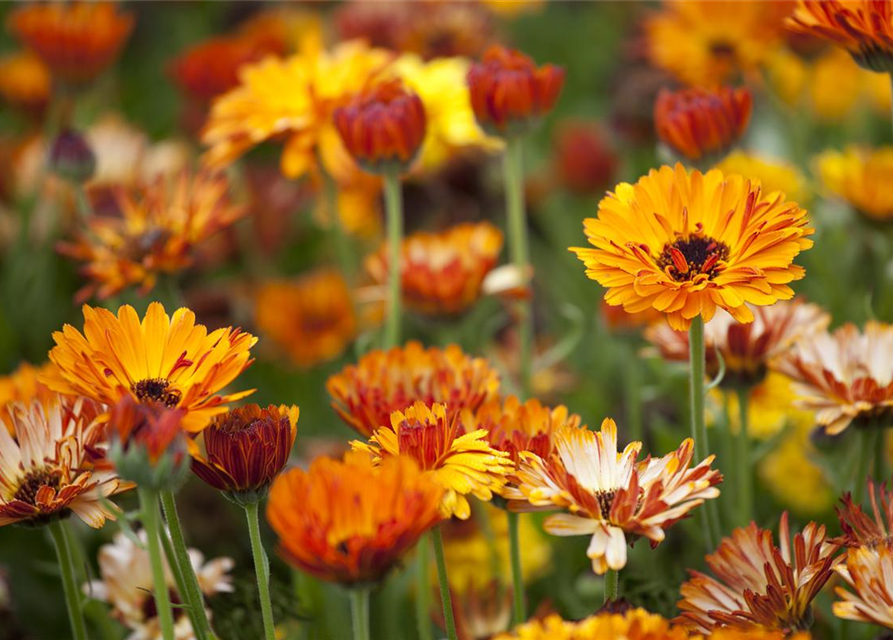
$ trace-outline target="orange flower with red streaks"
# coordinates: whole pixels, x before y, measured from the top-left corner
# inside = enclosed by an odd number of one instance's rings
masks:
[[[871,507],[871,514],[866,514],[861,505],[855,504],[851,493],[847,492],[841,498],[842,506],[836,508],[842,535],[833,541],[849,549],[861,547],[876,547],[883,544],[893,544],[893,493],[887,490],[886,483],[879,485],[869,478],[867,482],[868,494],[868,501]]]
[[[850,590],[840,586],[835,587],[835,592],[841,600],[833,603],[832,610],[835,616],[844,619],[858,621],[893,629],[893,610],[890,605],[893,600],[893,582],[890,577],[893,576],[893,545],[888,541],[875,547],[860,547],[848,550],[845,562],[835,566],[835,571],[839,574]]]
[[[19,9],[10,15],[7,26],[14,35],[43,60],[55,78],[72,85],[82,85],[90,82],[110,65],[117,57],[134,26],[132,15],[119,13],[116,4],[111,2],[35,3]]]
[[[654,113],[655,129],[660,139],[677,153],[690,160],[697,160],[706,156],[717,157],[732,147],[746,132],[750,119],[752,107],[752,95],[746,87],[737,88],[723,87],[716,90],[696,88],[673,91],[661,90],[656,99]]]
[[[579,195],[589,195],[603,192],[606,187],[613,182],[619,162],[617,155],[607,141],[604,133],[599,126],[583,121],[572,121],[561,124],[555,139],[554,151],[555,163],[558,180],[565,188]]]
[[[467,76],[473,110],[480,126],[491,134],[504,136],[528,130],[553,109],[563,86],[565,77],[564,69],[550,64],[537,67],[531,58],[517,51],[494,45],[486,50],[480,62],[471,67]]]
[[[142,402],[126,394],[109,410],[108,419],[110,436],[113,444],[112,457],[121,475],[142,485],[150,483],[147,474],[162,466],[162,478],[173,469],[180,469],[187,454],[186,438],[181,428],[184,410],[167,407],[163,402]],[[132,460],[125,460],[123,456],[130,453]],[[161,465],[163,461],[168,462],[170,466]]]
[[[388,458],[375,466],[368,455],[350,452],[342,462],[322,457],[312,463],[308,471],[293,469],[279,476],[272,486],[267,509],[267,519],[279,538],[279,553],[286,562],[318,578],[347,585],[360,585],[379,582],[416,543],[425,532],[441,519],[437,508],[444,490],[421,472],[414,461],[405,457]]]

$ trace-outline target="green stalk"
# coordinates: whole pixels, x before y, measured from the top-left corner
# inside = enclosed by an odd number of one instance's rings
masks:
[[[736,478],[738,493],[738,526],[746,526],[754,517],[753,490],[753,475],[751,470],[749,424],[749,411],[750,387],[740,387],[737,391],[739,407],[739,428],[737,438],[735,458],[737,465]]]
[[[530,270],[530,262],[523,178],[523,153],[522,138],[518,136],[510,136],[506,141],[506,149],[503,162],[509,252],[511,261],[526,276]],[[528,398],[531,392],[533,324],[531,299],[517,301],[516,308],[518,318],[520,371],[519,375],[522,400]]]
[[[74,640],[87,640],[86,627],[80,602],[80,594],[75,577],[75,569],[73,561],[72,552],[65,530],[65,524],[60,520],[56,519],[48,525],[55,547],[58,561],[60,566],[69,620]]]
[[[353,629],[353,640],[371,640],[369,610],[369,587],[355,588],[350,590],[350,595]]]
[[[275,627],[272,610],[269,587],[270,580],[269,563],[261,541],[258,512],[259,502],[244,505],[247,518],[253,558],[255,568],[265,634],[265,640],[275,640]]]
[[[704,383],[706,363],[704,331],[704,322],[702,317],[699,315],[692,319],[689,331],[690,357],[690,393],[691,433],[694,443],[696,463],[700,462],[706,456],[705,452],[709,450],[705,419],[705,387]],[[714,527],[718,518],[713,501],[709,500],[704,503],[703,519],[704,523],[704,537],[707,548],[712,551],[715,547],[716,539],[714,532]]]
[[[401,261],[403,230],[402,193],[399,174],[395,171],[390,171],[384,175],[385,197],[387,220],[388,252],[388,296],[384,348],[388,349],[396,346],[400,343],[402,314],[401,305]]]
[[[605,575],[605,588],[604,603],[606,604],[616,600],[618,598],[619,590],[619,571],[610,569],[609,568]]]
[[[886,431],[882,428],[880,424],[876,424],[874,428],[877,433],[876,436],[877,442],[875,448],[875,455],[873,477],[876,482],[884,482],[887,480],[886,471],[886,459],[887,455],[886,442]]]
[[[449,640],[458,640],[453,613],[451,595],[449,587],[447,571],[444,553],[442,532],[441,525],[439,524],[433,528],[431,533],[434,549],[437,568],[441,599],[447,635]]]
[[[513,588],[513,613],[512,620],[514,625],[520,624],[526,620],[523,576],[521,560],[519,533],[519,514],[508,510],[507,514]]]
[[[143,525],[147,535],[147,546],[152,572],[156,607],[158,614],[159,626],[164,640],[175,640],[173,616],[160,544],[160,516],[157,502],[158,497],[155,491],[144,488],[138,488],[141,508]]]
[[[184,599],[187,606],[187,612],[197,640],[206,640],[213,635],[205,612],[203,596],[189,555],[179,517],[173,492],[169,490],[162,490],[159,495],[170,535],[170,545],[166,534],[161,536],[167,558],[175,578],[180,596]]]
[[[429,540],[428,535],[423,535],[417,546],[416,569],[416,612],[419,640],[433,640],[429,610],[429,595],[430,591],[429,580]]]

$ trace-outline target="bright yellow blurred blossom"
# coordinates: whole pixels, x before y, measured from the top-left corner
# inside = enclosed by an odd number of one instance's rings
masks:
[[[816,169],[825,188],[843,199],[860,212],[870,218],[879,221],[888,221],[893,219],[893,153],[893,147],[888,146],[875,149],[851,147],[842,152],[830,150],[819,155],[815,163]]]
[[[814,426],[812,413],[791,407],[795,397],[791,385],[791,381],[782,374],[771,371],[763,382],[753,387],[750,397],[748,432],[751,437],[762,440],[772,437],[789,423],[798,428],[807,429]],[[739,425],[738,395],[730,391],[727,398],[731,431],[737,433]]]
[[[795,165],[779,160],[767,158],[735,150],[716,166],[725,174],[740,174],[759,180],[764,190],[768,192],[780,191],[785,194],[787,198],[799,202],[808,201],[809,191],[805,177]]]

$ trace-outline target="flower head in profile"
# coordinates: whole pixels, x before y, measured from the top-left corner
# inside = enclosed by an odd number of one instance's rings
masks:
[[[0,57],[0,96],[6,103],[28,115],[39,117],[43,114],[50,98],[51,90],[51,80],[48,69],[38,57],[29,52],[17,52]]]
[[[442,349],[436,347],[424,348],[419,342],[410,341],[403,347],[397,347],[388,351],[375,350],[364,355],[356,365],[350,365],[328,379],[326,386],[336,411],[346,423],[367,438],[379,427],[391,424],[391,413],[405,409],[418,400],[425,404],[441,403],[446,405],[450,419],[466,408],[475,409],[487,400],[496,396],[499,388],[499,375],[484,358],[471,358],[455,344]]]
[[[793,380],[798,407],[814,411],[817,424],[831,435],[839,434],[854,422],[866,426],[876,423],[880,427],[888,427],[893,419],[893,372],[888,355],[893,353],[893,325],[869,321],[862,332],[853,324],[845,324],[831,333],[824,331],[803,336],[777,364],[778,369]]]
[[[115,60],[134,27],[133,15],[119,13],[116,4],[111,2],[73,2],[69,3],[39,3],[20,8],[8,16],[8,28],[19,40],[41,58],[54,77],[68,84],[76,86],[89,83]]]
[[[836,509],[842,533],[835,541],[844,547],[851,549],[861,547],[877,547],[882,545],[893,546],[893,494],[887,488],[886,483],[879,485],[874,480],[867,479],[868,499],[871,509],[871,513],[866,513],[863,506],[855,503],[851,493],[847,492],[841,498],[841,506]]]
[[[621,183],[599,203],[598,217],[584,220],[584,230],[592,248],[570,248],[586,266],[586,275],[608,288],[605,301],[633,313],[652,307],[664,313],[673,329],[686,330],[698,314],[709,323],[718,307],[726,310],[737,322],[753,322],[754,316],[749,305],[763,306],[794,297],[789,282],[803,278],[804,269],[792,263],[796,255],[812,246],[806,212],[779,193],[766,193],[759,184],[738,175],[724,176],[719,170],[689,172],[680,164],[651,171],[635,184]]]
[[[893,612],[889,603],[893,600],[893,585],[889,576],[893,576],[893,544],[887,541],[874,547],[870,546],[858,547],[847,551],[845,562],[835,566],[835,570],[841,577],[848,588],[841,586],[835,587],[835,592],[840,599],[832,605],[833,614],[842,619],[858,621],[893,629]]]
[[[429,406],[421,402],[416,402],[404,411],[395,411],[390,417],[390,426],[383,426],[372,435],[368,444],[357,441],[351,443],[354,449],[373,453],[378,460],[388,457],[409,457],[416,461],[432,480],[445,490],[439,506],[442,516],[466,519],[471,515],[470,505],[466,496],[470,494],[482,501],[490,501],[495,493],[500,493],[514,467],[507,453],[493,449],[486,441],[486,431],[482,430],[461,434],[459,420],[449,418],[445,406],[437,403]]]
[[[811,522],[791,540],[786,512],[779,525],[779,545],[774,544],[771,530],[760,529],[754,522],[744,528],[735,529],[730,537],[723,539],[715,553],[706,557],[707,564],[716,578],[691,570],[692,578],[681,586],[680,620],[706,632],[718,627],[780,631],[787,634],[808,629],[812,622],[812,602],[833,574],[834,565],[840,560],[834,556],[838,547],[826,539],[825,527]]]
[[[481,296],[486,277],[496,265],[503,243],[503,233],[489,222],[459,224],[440,233],[418,231],[402,241],[400,266],[402,297],[409,308],[428,315],[458,314],[468,309]],[[388,249],[386,245],[366,259],[364,267],[375,283],[383,285],[388,281]]]
[[[513,510],[540,510],[544,508],[563,508],[569,512],[549,516],[544,522],[545,531],[558,536],[590,535],[591,539],[587,554],[597,575],[623,568],[627,560],[627,544],[633,544],[638,537],[646,537],[654,547],[665,539],[665,530],[703,502],[719,495],[716,485],[722,481],[722,475],[711,467],[713,455],[691,468],[694,442],[687,438],[675,452],[656,459],[649,457],[640,462],[635,462],[643,443],[632,442],[620,453],[617,449],[617,429],[613,420],[605,419],[598,433],[572,426],[561,426],[554,435],[554,453],[546,458],[522,451],[516,473],[518,486],[503,492]]]
[[[107,519],[115,520],[115,515],[105,503],[105,499],[132,486],[119,478],[105,457],[104,450],[99,447],[105,436],[103,425],[95,420],[100,408],[85,398],[70,399],[58,395],[46,402],[35,401],[29,404],[14,403],[9,409],[15,436],[0,428],[0,525],[15,524],[37,526],[74,513],[92,528],[101,528]]]
[[[655,129],[660,139],[678,154],[690,160],[719,156],[733,146],[745,133],[749,124],[752,106],[752,95],[746,87],[739,88],[723,87],[715,90],[695,88],[673,91],[663,90],[658,94],[654,111]]]
[[[405,457],[388,458],[376,466],[367,454],[349,452],[343,462],[323,457],[314,461],[308,470],[293,469],[279,476],[271,488],[266,517],[279,538],[279,554],[290,564],[318,578],[351,586],[378,582],[393,568],[427,530],[441,519],[438,507],[444,490],[420,471],[416,463]]]
[[[355,337],[358,329],[358,320],[348,286],[341,274],[333,270],[318,270],[304,276],[295,281],[269,281],[259,285],[255,299],[255,320],[258,330],[284,351],[298,367],[308,368],[339,356]]]
[[[616,152],[611,146],[605,133],[599,125],[585,121],[569,121],[562,123],[554,140],[554,163],[559,183],[574,194],[583,195],[601,194],[608,185],[614,182],[614,177],[618,167],[619,159]]]
[[[108,310],[84,305],[84,333],[69,325],[52,335],[57,345],[50,350],[49,357],[56,367],[38,378],[50,389],[69,395],[82,395],[104,404],[113,405],[126,394],[143,404],[156,403],[183,411],[182,428],[192,432],[203,430],[213,416],[227,412],[226,404],[245,397],[253,391],[219,394],[222,390],[233,382],[250,363],[250,349],[258,339],[236,328],[228,327],[209,332],[205,326],[196,323],[195,313],[183,307],[169,317],[160,303],[152,302],[142,322],[131,305],[120,306],[117,316]]]
[[[851,147],[842,152],[836,151],[827,151],[819,155],[816,161],[816,167],[824,187],[833,194],[843,199],[861,214],[874,221],[887,222],[893,220],[893,182],[889,178],[893,169],[893,147],[888,146],[872,150],[863,148]]]
[[[234,501],[240,503],[253,503],[263,498],[274,480],[286,465],[295,440],[299,410],[297,406],[270,406],[265,409],[253,404],[231,410],[213,419],[208,427],[199,434],[196,440],[189,440],[193,472],[209,485],[224,493]]]

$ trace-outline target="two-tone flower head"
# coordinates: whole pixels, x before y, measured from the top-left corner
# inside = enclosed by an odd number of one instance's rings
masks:
[[[439,403],[446,405],[450,419],[466,408],[474,410],[487,400],[496,397],[499,389],[499,374],[484,358],[473,358],[466,354],[455,344],[442,349],[435,347],[426,348],[416,341],[410,341],[404,346],[385,351],[376,349],[364,355],[357,364],[348,366],[328,379],[326,386],[334,408],[341,418],[361,435],[368,438],[379,427],[391,424],[391,413],[405,409],[418,400],[428,405]]]
[[[797,7],[785,24],[794,31],[818,37],[832,42],[848,51],[859,65],[871,71],[893,73],[893,5],[883,0],[799,0]]]
[[[0,427],[0,526],[11,524],[37,526],[74,514],[93,528],[101,528],[107,519],[115,520],[115,515],[106,504],[106,498],[132,487],[120,479],[106,459],[104,450],[99,446],[105,438],[104,426],[95,420],[101,408],[85,398],[72,399],[56,395],[44,402],[36,401],[28,404],[14,403],[8,409],[15,436]]]
[[[889,427],[893,418],[893,362],[887,354],[893,354],[893,325],[870,320],[861,331],[849,322],[831,333],[824,331],[803,336],[777,364],[778,370],[793,379],[798,407],[815,412],[816,423],[830,435],[840,434],[851,425]]]
[[[806,212],[779,192],[766,193],[759,184],[739,175],[724,176],[719,170],[689,172],[679,164],[652,170],[635,184],[621,183],[599,203],[598,217],[584,220],[584,230],[592,248],[570,248],[586,266],[586,274],[607,288],[605,301],[633,313],[652,307],[664,313],[673,329],[687,330],[693,318],[699,315],[708,323],[719,307],[725,309],[737,322],[752,322],[754,318],[750,305],[763,306],[794,297],[789,282],[803,278],[805,269],[792,263],[796,255],[812,246]]]
[[[503,243],[503,233],[489,222],[459,224],[440,233],[419,231],[402,240],[400,265],[402,295],[407,307],[421,313],[431,315],[458,314],[468,309],[483,293],[485,279],[496,265]],[[388,247],[385,245],[365,259],[365,269],[376,284],[385,285],[389,270]]]
[[[825,526],[811,522],[791,540],[787,513],[783,513],[779,527],[779,545],[774,544],[772,531],[759,528],[755,523],[734,530],[731,537],[724,538],[715,552],[705,558],[714,577],[690,570],[692,578],[681,586],[682,600],[677,604],[682,613],[679,620],[707,633],[722,626],[744,630],[761,629],[791,634],[808,629],[812,623],[812,602],[833,574],[835,564],[840,560],[836,557],[837,545],[826,539]]]
[[[467,519],[472,511],[466,495],[472,495],[485,503],[501,492],[514,468],[508,453],[494,449],[486,441],[487,432],[482,429],[462,434],[457,416],[448,416],[445,405],[436,403],[430,406],[418,401],[404,410],[391,413],[389,426],[384,425],[373,433],[368,442],[352,441],[353,449],[373,454],[377,461],[389,457],[409,457],[416,461],[421,469],[445,491],[439,505],[441,516]]]
[[[419,469],[414,461],[406,457],[392,457],[375,464],[367,454],[351,452],[341,461],[325,458],[315,460],[308,470],[292,469],[279,476],[272,486],[267,508],[267,519],[279,538],[279,553],[286,562],[318,578],[352,587],[379,582],[415,544],[424,533],[442,519],[439,510],[443,489]]]
[[[524,133],[533,127],[553,109],[564,83],[565,73],[563,68],[548,64],[538,67],[531,58],[517,51],[495,45],[485,51],[480,61],[472,66],[468,72],[467,80],[471,96],[471,104],[478,122],[482,128],[490,134],[502,137]]]
[[[835,566],[835,570],[842,579],[846,586],[835,586],[835,592],[840,599],[832,604],[832,612],[839,618],[867,623],[893,629],[893,610],[890,605],[893,599],[893,544],[886,542],[874,547],[866,546],[847,550],[845,562]]]
[[[828,191],[844,200],[857,211],[870,220],[881,222],[893,221],[893,182],[889,179],[893,172],[893,147],[886,146],[875,149],[849,147],[843,151],[826,151],[818,156],[815,165],[823,185]]]
[[[84,305],[84,333],[69,325],[53,335],[56,345],[49,351],[49,358],[56,366],[38,379],[50,389],[68,395],[81,395],[107,405],[114,405],[126,394],[143,404],[156,403],[183,411],[182,428],[190,432],[200,432],[214,416],[227,411],[226,404],[247,397],[253,390],[220,394],[251,364],[250,351],[258,339],[236,328],[228,327],[209,332],[205,325],[197,324],[195,314],[187,308],[180,308],[170,317],[159,302],[152,302],[142,321],[133,307],[126,305],[119,308],[117,316],[108,310]]]
[[[265,497],[271,484],[286,465],[295,440],[300,408],[296,406],[271,406],[264,408],[251,404],[232,410],[228,413],[216,416],[207,427],[195,439],[188,442],[191,455],[193,472],[209,485],[221,492],[237,504],[253,504]]]
[[[752,96],[748,88],[721,87],[717,89],[694,88],[675,91],[661,90],[656,99],[654,110],[655,129],[659,138],[680,156],[692,161],[704,158],[718,158],[742,138],[749,124],[752,107]]]
[[[543,525],[547,532],[560,536],[591,535],[587,554],[597,575],[624,568],[627,560],[627,544],[632,545],[638,537],[646,537],[654,547],[665,539],[665,530],[707,499],[719,497],[717,486],[723,479],[719,471],[710,468],[714,457],[710,456],[691,468],[694,445],[692,439],[686,439],[677,450],[661,458],[647,458],[637,463],[642,442],[631,442],[622,452],[618,452],[616,423],[610,419],[605,419],[599,432],[568,425],[560,427],[554,435],[554,454],[544,459],[532,452],[521,452],[516,475],[518,486],[507,489],[503,494],[510,500],[509,509],[523,511],[562,508],[568,512],[548,516]]]
[[[834,541],[849,550],[861,547],[877,547],[882,545],[893,546],[893,494],[887,488],[886,482],[880,485],[869,478],[866,480],[868,500],[871,510],[868,514],[861,504],[856,504],[851,493],[847,492],[841,497],[841,504],[836,510],[842,534]],[[859,482],[864,481],[860,477]]]

